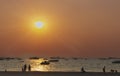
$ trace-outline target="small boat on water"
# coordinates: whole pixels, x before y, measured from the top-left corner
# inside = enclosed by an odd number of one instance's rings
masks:
[[[20,61],[22,63],[25,61]]]
[[[59,60],[53,59],[51,60],[48,61],[50,62],[59,62]]]
[[[39,64],[43,65],[49,65],[51,63],[48,61],[44,61]]]
[[[59,57],[50,57],[50,59],[62,59]]]
[[[5,58],[1,57],[0,56],[0,60],[5,60]]]
[[[112,63],[116,64],[120,64],[120,61],[113,61]]]
[[[78,60],[78,58],[71,58],[74,60]]]
[[[39,59],[39,57],[31,57],[28,59]]]

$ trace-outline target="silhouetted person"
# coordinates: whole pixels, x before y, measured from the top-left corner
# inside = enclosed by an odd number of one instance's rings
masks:
[[[26,71],[27,69],[27,65],[25,64],[23,68],[23,71]]]
[[[116,70],[113,72],[118,73],[118,71]]]
[[[82,67],[81,70],[82,73],[85,73],[86,71],[85,72],[84,67]]]
[[[103,70],[104,74],[106,71],[106,67],[104,65]]]
[[[5,69],[5,72],[7,72],[7,69]]]
[[[22,66],[22,71],[23,73],[24,69]]]
[[[111,73],[114,73],[114,71],[115,70],[111,69]]]
[[[28,66],[28,71],[31,71],[31,65]]]

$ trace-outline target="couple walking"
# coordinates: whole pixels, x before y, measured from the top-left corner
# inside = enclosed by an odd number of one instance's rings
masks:
[[[27,65],[26,64],[22,67],[22,71],[27,71]],[[29,63],[28,67],[28,71],[31,71],[31,65]]]

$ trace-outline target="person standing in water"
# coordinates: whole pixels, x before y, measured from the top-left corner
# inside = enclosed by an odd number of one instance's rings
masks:
[[[85,72],[84,67],[82,67],[81,70],[82,73],[85,73],[86,71]]]
[[[104,65],[103,70],[104,74],[106,71],[106,67]]]
[[[31,65],[29,63],[28,70],[29,71],[31,71]]]
[[[27,66],[26,63],[23,67],[23,71],[26,71],[27,70]]]

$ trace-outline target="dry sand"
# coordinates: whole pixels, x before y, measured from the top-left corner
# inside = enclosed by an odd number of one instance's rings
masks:
[[[0,72],[0,76],[120,76],[120,73],[107,73],[93,72],[86,73],[76,72]]]

